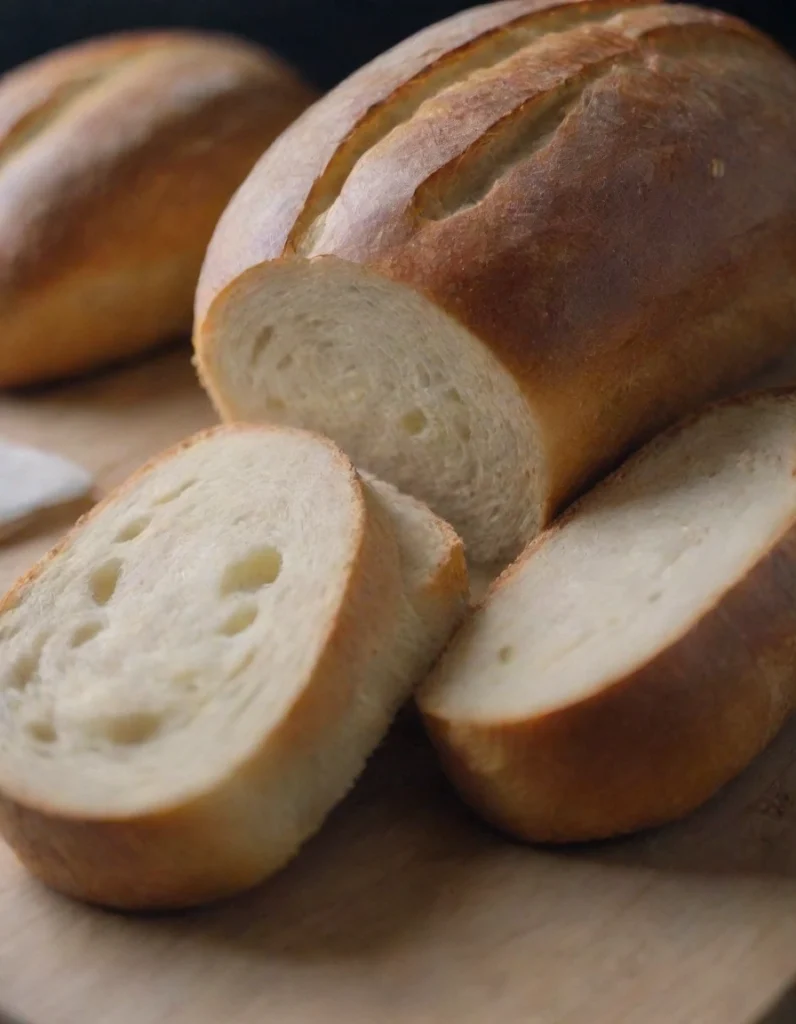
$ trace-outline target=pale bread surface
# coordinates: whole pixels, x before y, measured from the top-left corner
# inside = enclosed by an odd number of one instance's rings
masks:
[[[284,863],[350,787],[394,715],[442,646],[465,607],[466,577],[459,540],[416,503],[363,483],[347,459],[328,441],[305,433],[265,428],[221,429],[190,441],[146,468],[96,510],[6,600],[0,622],[5,658],[0,726],[0,782],[3,831],[28,865],[46,881],[78,896],[115,905],[171,905],[197,902],[253,884]],[[414,528],[396,535],[407,515]],[[116,849],[116,861],[108,863],[108,842]]]

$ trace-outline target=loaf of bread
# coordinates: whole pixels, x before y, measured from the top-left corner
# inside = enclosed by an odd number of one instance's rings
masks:
[[[585,841],[661,824],[692,811],[740,771],[768,744],[796,702],[796,390],[756,395],[716,406],[655,440],[584,498],[533,544],[495,584],[472,619],[463,628],[417,699],[450,778],[469,802],[491,822],[521,838],[549,842]]]
[[[208,251],[196,298],[195,339],[199,371],[222,417],[302,425],[327,433],[359,464],[427,502],[461,533],[474,560],[511,558],[565,503],[665,425],[757,372],[796,338],[796,64],[775,45],[737,19],[693,7],[626,0],[510,0],[473,9],[421,33],[365,67],[310,109],[263,157],[224,213]]]
[[[97,903],[129,908],[183,906],[231,894],[258,882],[287,861],[352,784],[400,706],[437,656],[466,607],[467,580],[462,545],[451,529],[418,503],[375,481],[364,482],[333,443],[300,431],[253,427],[216,429],[157,459],[101,504],[6,597],[0,608],[0,707],[0,831],[34,874],[58,890]]]
[[[80,44],[28,64],[0,78],[0,387],[28,384],[72,374],[141,351],[159,341],[190,330],[194,289],[206,246],[221,211],[267,145],[315,97],[285,65],[262,49],[230,38],[184,32],[123,35]]]

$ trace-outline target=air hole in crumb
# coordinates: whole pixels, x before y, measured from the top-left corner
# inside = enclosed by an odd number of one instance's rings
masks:
[[[159,505],[165,504],[175,500],[197,482],[194,480],[190,479],[183,482],[165,493],[155,500],[154,504]]]
[[[511,645],[507,645],[500,648],[498,652],[498,659],[501,663],[506,664],[513,660],[514,656],[514,649]]]
[[[454,388],[449,388],[446,393],[446,397],[452,402],[458,404],[464,404],[464,401],[458,389]]]
[[[103,624],[97,620],[93,622],[88,622],[78,627],[73,634],[70,641],[71,648],[78,648],[97,636],[103,630]]]
[[[223,635],[228,636],[234,636],[246,630],[255,620],[258,614],[258,609],[256,605],[252,604],[247,604],[241,606],[232,613],[219,628],[219,632]]]
[[[229,674],[228,679],[232,680],[236,678],[249,668],[254,661],[255,653],[253,650],[249,650],[244,656],[238,664],[233,669]]]
[[[272,339],[274,332],[273,326],[266,326],[260,331],[253,344],[252,349],[252,360],[257,361],[261,356],[266,347]]]
[[[472,433],[470,426],[465,423],[458,423],[455,428],[460,439],[466,442],[471,441]]]
[[[196,671],[190,670],[184,670],[174,674],[171,681],[177,686],[189,692],[195,691],[198,687],[198,676]]]
[[[428,388],[431,383],[431,378],[429,372],[425,367],[422,366],[418,368],[417,372],[419,385],[424,388]]]
[[[105,605],[111,600],[116,590],[122,571],[122,563],[120,559],[110,559],[92,573],[89,579],[89,588],[94,602],[99,605]]]
[[[278,414],[283,413],[286,407],[285,402],[281,399],[273,396],[266,399],[266,408],[269,413]]]
[[[650,594],[648,598],[648,603],[653,604],[660,600],[662,596],[662,591],[657,591]]]
[[[404,429],[409,435],[414,436],[418,435],[423,431],[427,424],[427,419],[424,413],[419,409],[415,409],[404,415],[401,422]]]
[[[29,735],[35,740],[42,743],[51,743],[56,740],[57,734],[52,722],[44,720],[38,720],[27,723],[25,728]]]
[[[11,686],[20,690],[24,689],[32,682],[38,671],[43,644],[41,640],[34,649],[20,656],[14,664],[11,679]]]
[[[7,624],[0,627],[0,642],[4,641],[8,641],[14,638],[19,631],[19,625]]]
[[[115,542],[120,543],[124,543],[132,540],[138,537],[144,532],[151,522],[151,516],[141,516],[126,524],[115,537]]]
[[[314,329],[316,330],[324,327],[324,321],[320,319],[314,318],[307,321],[307,325],[310,329]]]
[[[161,725],[161,719],[156,715],[150,712],[136,712],[114,718],[107,722],[106,729],[107,738],[112,742],[118,745],[136,745],[144,742],[151,738],[159,729]]]
[[[276,365],[278,370],[284,370],[290,367],[293,362],[293,358],[292,354],[288,353],[279,360]]]
[[[276,580],[281,570],[282,561],[280,553],[274,547],[264,547],[252,551],[245,557],[227,566],[221,579],[221,594],[225,595],[238,592],[254,592]]]

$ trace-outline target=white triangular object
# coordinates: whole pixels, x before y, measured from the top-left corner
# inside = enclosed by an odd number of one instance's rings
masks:
[[[0,540],[19,529],[37,512],[74,501],[89,494],[93,485],[93,478],[84,468],[58,455],[27,446],[0,442]]]

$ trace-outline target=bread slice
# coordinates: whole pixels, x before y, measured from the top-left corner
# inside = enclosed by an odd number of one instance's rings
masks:
[[[796,390],[754,395],[714,407],[655,440],[578,503],[559,523],[543,534],[495,584],[418,695],[420,708],[449,776],[472,806],[501,828],[528,840],[563,842],[601,838],[659,824],[689,813],[739,772],[764,748],[794,706],[796,667]]]
[[[286,862],[352,784],[400,706],[443,645],[465,607],[467,583],[461,544],[451,530],[422,506],[377,483],[365,484],[333,443],[301,431],[242,426],[203,433],[152,462],[98,507],[8,595],[0,607],[0,642],[3,646],[0,709],[0,829],[25,864],[50,886],[92,902],[127,908],[184,906],[230,894],[257,883]]]

